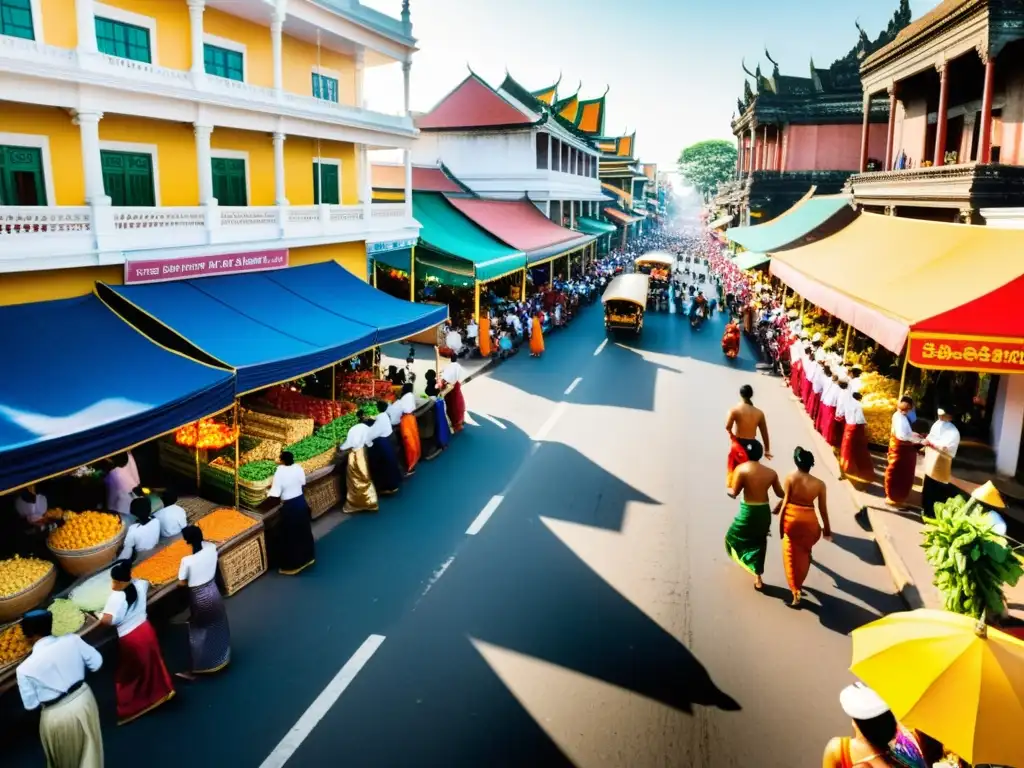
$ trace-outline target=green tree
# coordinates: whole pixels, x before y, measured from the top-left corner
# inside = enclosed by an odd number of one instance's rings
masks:
[[[735,172],[737,160],[737,151],[735,145],[725,140],[706,140],[694,144],[684,149],[679,156],[678,163],[679,172],[684,181],[698,192],[706,202],[717,192],[720,184],[732,178]]]

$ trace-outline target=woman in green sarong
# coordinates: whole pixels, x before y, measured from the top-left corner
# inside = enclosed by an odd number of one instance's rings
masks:
[[[755,439],[739,440],[746,453],[748,460],[736,468],[732,478],[732,486],[728,496],[736,498],[743,493],[739,511],[725,537],[726,550],[732,559],[755,576],[755,589],[763,589],[763,575],[772,514],[768,498],[769,489],[781,499],[784,493],[776,471],[759,463],[764,451],[761,444]]]

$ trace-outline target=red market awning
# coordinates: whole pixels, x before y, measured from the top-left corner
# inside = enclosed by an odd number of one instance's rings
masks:
[[[613,207],[607,207],[603,209],[605,215],[624,225],[628,225],[636,222],[640,220],[640,217],[633,217]]]
[[[496,238],[527,254],[528,262],[533,263],[585,245],[596,238],[558,225],[549,219],[532,203],[526,200],[512,201],[496,201],[449,196],[448,201],[465,216]]]
[[[772,253],[771,272],[806,299],[861,331],[896,354],[909,342],[909,361],[924,368],[1015,373],[1024,373],[1024,314],[1014,310],[1024,303],[1024,265],[1012,256],[1024,249],[1024,231],[978,226],[940,223],[861,213],[848,227],[824,239],[796,249]]]
[[[461,193],[465,191],[461,186],[445,174],[444,170],[438,167],[412,166],[412,190],[422,192]],[[371,168],[371,181],[373,189],[405,191],[405,169],[403,165],[375,164]]]
[[[445,97],[429,112],[416,119],[416,126],[421,130],[452,130],[466,128],[489,128],[534,125],[539,118],[532,117],[514,105],[474,74],[470,75]]]

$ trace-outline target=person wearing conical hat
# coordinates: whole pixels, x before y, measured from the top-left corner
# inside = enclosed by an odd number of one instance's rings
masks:
[[[957,493],[951,482],[952,461],[957,452],[961,437],[957,428],[953,423],[953,415],[940,407],[937,411],[938,417],[925,439],[924,476],[922,494],[922,505],[924,514],[930,516],[935,515],[935,505],[944,503]]]
[[[1000,536],[1006,536],[1007,528],[1005,520],[997,510],[1005,509],[1005,504],[1001,495],[991,480],[974,490],[971,495],[972,499],[980,503],[985,509],[985,513],[993,527],[993,532]]]

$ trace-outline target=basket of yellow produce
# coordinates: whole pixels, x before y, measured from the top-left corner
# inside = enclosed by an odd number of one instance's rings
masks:
[[[54,586],[56,579],[56,569],[51,562],[35,558],[23,558],[16,556],[10,559],[0,561],[0,623],[18,618],[26,612],[38,606],[48,597]]]
[[[121,518],[116,514],[88,511],[79,513],[68,512],[64,514],[64,523],[48,537],[47,545],[63,569],[72,576],[81,576],[92,573],[114,560],[126,534],[126,528]]]
[[[16,664],[29,655],[31,648],[22,630],[21,623],[17,622],[4,627],[0,627],[0,673],[9,667]]]

